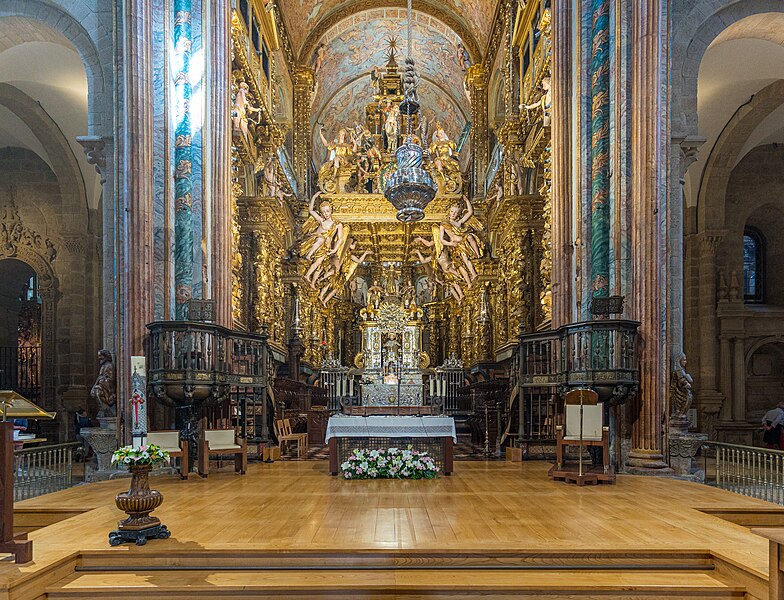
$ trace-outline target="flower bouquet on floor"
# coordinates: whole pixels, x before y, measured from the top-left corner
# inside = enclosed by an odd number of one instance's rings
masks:
[[[432,457],[426,452],[415,452],[410,445],[407,449],[392,448],[377,450],[367,450],[355,449],[347,459],[340,465],[344,479],[432,479],[438,476],[438,469]]]
[[[163,496],[159,491],[149,489],[149,474],[153,466],[170,460],[170,454],[157,445],[150,444],[136,447],[128,446],[121,447],[113,453],[112,462],[121,465],[126,465],[131,473],[131,483],[128,491],[117,494],[115,500],[117,507],[129,516],[118,523],[118,530],[109,534],[110,545],[117,545],[125,541],[133,541],[138,545],[145,545],[147,538],[153,537],[161,539],[168,538],[170,534],[166,526],[161,524],[160,519],[149,514],[163,503]]]

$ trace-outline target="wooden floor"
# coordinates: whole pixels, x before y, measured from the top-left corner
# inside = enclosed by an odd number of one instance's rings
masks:
[[[166,498],[156,513],[172,532],[170,540],[151,540],[146,547],[108,547],[107,535],[122,515],[114,506],[113,496],[127,487],[128,479],[85,485],[16,504],[18,514],[62,514],[68,518],[33,532],[35,563],[18,568],[10,559],[0,560],[0,598],[44,597],[29,591],[71,577],[53,597],[92,597],[86,592],[68,596],[68,585],[93,586],[107,564],[139,565],[183,563],[198,559],[202,565],[221,563],[220,556],[233,553],[251,567],[256,559],[269,566],[271,551],[286,551],[292,556],[309,552],[313,561],[343,553],[353,563],[393,560],[395,556],[428,557],[424,567],[453,552],[489,557],[495,562],[512,561],[567,566],[579,563],[637,560],[646,553],[652,565],[658,557],[680,553],[697,564],[712,556],[720,559],[725,575],[739,568],[764,583],[768,569],[768,543],[747,528],[714,515],[744,513],[782,515],[773,505],[700,485],[668,479],[619,476],[617,485],[580,488],[550,481],[546,476],[547,463],[456,462],[455,475],[432,481],[346,481],[328,476],[323,460],[251,465],[245,477],[227,471],[211,474],[207,481],[194,476],[183,482],[174,477],[150,479]],[[88,571],[76,576],[66,562],[75,558]],[[161,580],[159,592],[163,593],[167,583]],[[156,578],[144,577],[146,587]],[[99,574],[88,573],[92,563]],[[124,575],[131,582],[136,576],[131,573]],[[374,581],[384,580],[379,570]],[[618,582],[633,575],[618,575]]]

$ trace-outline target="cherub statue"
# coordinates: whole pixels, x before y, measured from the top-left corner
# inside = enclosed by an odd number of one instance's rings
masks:
[[[277,172],[275,162],[275,154],[271,153],[263,167],[263,179],[262,177],[263,187],[262,194],[269,197],[276,197],[277,195],[278,184],[277,179]]]
[[[367,299],[368,297],[368,305],[372,305],[374,308],[378,308],[380,302],[383,289],[377,279],[375,279],[372,286],[368,290]]]
[[[425,267],[425,271],[428,275],[428,286],[432,280],[434,283],[430,297],[435,298],[436,285],[441,284],[445,285],[450,290],[457,301],[462,302],[465,295],[460,285],[461,274],[455,267],[449,257],[449,254],[443,252],[437,255],[437,252],[424,257],[418,247],[413,250],[420,263]],[[445,282],[440,281],[436,274],[439,269],[444,273]],[[428,241],[420,237],[415,240],[427,246]],[[434,244],[430,242],[431,247]]]
[[[436,121],[435,128],[432,136],[431,145],[429,149],[430,154],[439,173],[443,175],[444,169],[452,170],[454,160],[453,156],[456,150],[456,143],[450,139],[440,122]]]
[[[318,75],[321,70],[323,66],[324,61],[326,58],[326,47],[322,42],[316,49],[314,53],[314,57],[313,64],[314,75]]]
[[[439,258],[448,255],[452,268],[460,275],[467,285],[471,285],[478,275],[471,259],[484,257],[484,246],[477,233],[482,231],[482,225],[474,217],[473,207],[468,198],[464,197],[467,211],[463,214],[459,206],[455,205],[451,206],[445,220],[439,225],[433,227],[433,242],[428,242],[422,238],[416,238],[427,246],[436,246],[436,256],[443,270],[447,262]]]
[[[548,127],[551,121],[551,116],[550,112],[552,103],[551,76],[545,76],[542,80],[541,84],[543,93],[540,99],[536,103],[522,105],[521,108],[530,111],[538,108],[542,108],[543,122],[543,126]]]
[[[457,46],[457,51],[456,56],[458,64],[463,71],[467,71],[471,64],[470,56],[463,44],[459,42]]]
[[[393,154],[396,152],[398,144],[399,126],[399,120],[400,114],[398,105],[394,105],[387,115],[385,125],[385,131],[387,139],[387,151]]]
[[[90,392],[91,398],[96,401],[100,408],[97,417],[112,417],[116,416],[116,386],[115,369],[113,363],[111,351],[104,349],[98,351],[98,357],[100,366],[98,376]]]
[[[366,258],[370,251],[366,250],[361,256],[357,257],[350,252],[356,248],[356,242],[352,241],[344,253],[344,256],[340,257],[334,254],[331,258],[333,262],[327,282],[322,288],[319,295],[319,299],[325,307],[330,300],[354,279],[358,267]]]
[[[341,252],[348,237],[349,227],[335,220],[332,215],[332,206],[328,201],[322,202],[318,211],[314,210],[316,199],[321,195],[318,191],[311,199],[309,206],[310,217],[303,226],[303,233],[306,237],[301,247],[301,251],[305,253],[305,259],[313,261],[305,276],[313,288],[322,264],[327,257]]]
[[[250,144],[251,140],[248,123],[249,123],[249,113],[259,113],[260,109],[252,105],[248,99],[249,93],[249,86],[245,81],[241,81],[236,92],[234,106],[232,112],[232,127],[234,131],[239,131],[245,140]]]
[[[501,183],[501,178],[497,177],[495,181],[495,185],[494,190],[492,195],[488,194],[487,199],[487,206],[492,206],[498,203],[503,197],[503,187]]]
[[[321,140],[324,145],[330,152],[329,158],[322,166],[320,172],[320,178],[325,169],[328,165],[332,165],[332,178],[337,177],[340,167],[350,164],[350,158],[353,154],[353,144],[348,142],[348,134],[346,130],[341,128],[338,132],[338,134],[331,145],[324,135],[324,128],[322,124],[319,129],[319,135]]]

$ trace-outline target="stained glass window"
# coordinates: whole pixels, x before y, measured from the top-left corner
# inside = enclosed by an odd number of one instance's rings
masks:
[[[745,302],[763,302],[764,266],[764,242],[760,233],[753,229],[747,228],[744,233],[743,244],[743,264],[744,298]]]

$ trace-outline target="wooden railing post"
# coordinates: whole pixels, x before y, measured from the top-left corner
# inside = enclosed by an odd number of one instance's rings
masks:
[[[14,467],[13,422],[1,422],[0,427],[0,553],[9,553],[14,555],[16,563],[24,563],[32,561],[32,541],[26,539],[26,534],[14,535],[13,527],[14,487]]]

